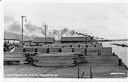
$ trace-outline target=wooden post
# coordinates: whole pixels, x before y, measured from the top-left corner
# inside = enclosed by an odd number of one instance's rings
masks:
[[[45,33],[45,45],[46,43],[47,32],[46,28],[47,30],[47,25],[44,25]]]
[[[90,78],[93,78],[93,74],[92,69],[90,64]]]
[[[77,60],[78,66],[78,79],[79,77],[79,61],[78,63],[79,57],[79,53],[78,56]]]
[[[23,17],[25,16],[21,16],[21,20],[22,30],[22,47],[23,45]]]
[[[25,16],[21,16],[21,21],[22,33],[22,47],[23,45],[23,30],[24,32],[23,28],[24,26],[23,21],[24,17],[27,17]]]
[[[121,66],[122,64],[122,59],[119,59],[119,64],[117,65]]]

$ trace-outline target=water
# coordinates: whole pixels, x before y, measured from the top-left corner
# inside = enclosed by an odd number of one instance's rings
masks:
[[[127,61],[128,57],[128,47],[124,47],[113,45],[111,45],[111,43],[124,44],[128,44],[128,41],[114,41],[112,42],[103,42],[103,46],[106,47],[112,47],[112,51],[116,53],[117,54],[119,58],[121,58],[125,65],[128,67],[128,59]]]

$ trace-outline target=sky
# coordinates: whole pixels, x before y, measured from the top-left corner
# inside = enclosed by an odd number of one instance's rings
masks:
[[[59,2],[60,3],[52,2],[53,3],[46,2],[17,2],[19,1],[11,2],[7,1],[5,2],[4,13],[4,26],[6,31],[12,31],[19,32],[21,31],[21,27],[20,29],[16,28],[19,26],[20,28],[21,24],[21,17],[22,15],[26,16],[27,22],[32,24],[37,28],[43,28],[43,25],[46,24],[48,25],[48,30],[50,31],[54,29],[58,29],[67,28],[71,30],[73,30],[86,34],[86,33],[97,37],[102,37],[108,39],[121,39],[128,38],[128,3],[84,3],[73,3],[69,2],[65,3]],[[40,30],[35,30],[34,33],[36,35],[40,35],[42,34],[38,31]],[[27,35],[32,34],[32,32],[25,29],[24,29]]]

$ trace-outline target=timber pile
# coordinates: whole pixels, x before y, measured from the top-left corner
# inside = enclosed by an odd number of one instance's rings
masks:
[[[100,56],[96,55],[98,56],[94,55],[96,56],[92,55],[88,55],[90,56],[86,56],[86,61],[87,59],[88,63],[99,65],[98,64],[102,65],[100,64],[102,64],[106,65],[104,64],[113,65],[118,65],[119,60],[116,56],[108,55],[102,55]]]
[[[104,47],[102,48],[101,49],[101,55],[112,55],[112,47]]]
[[[23,52],[23,47],[16,47],[13,52]]]
[[[99,48],[95,47],[88,47],[87,50],[89,52],[95,52],[99,50]]]
[[[37,48],[37,52],[44,53],[48,53],[48,48],[44,48],[40,47],[41,48]]]
[[[79,44],[72,44],[73,49],[74,48],[78,48],[79,46]]]
[[[80,48],[86,48],[86,44],[80,44]]]
[[[34,61],[35,60],[37,61],[33,63],[37,66],[73,66],[74,64],[74,60],[75,56],[69,53],[70,54],[62,53],[64,54],[60,53],[56,54],[51,53],[49,54],[38,54],[34,57]]]
[[[87,46],[90,47],[94,47],[96,46],[92,43],[87,43]]]
[[[37,48],[31,47],[27,47],[29,48],[25,48],[25,52],[26,52],[32,53],[33,51],[33,53],[37,51],[35,49]]]
[[[72,47],[72,45],[70,44],[63,44],[64,49],[65,48],[68,47]]]
[[[77,64],[75,63],[81,61],[79,60],[80,61],[77,60],[78,56],[79,55],[81,54],[73,53],[59,53],[53,54],[55,53],[52,53],[48,54],[38,54],[32,58],[35,60],[34,65],[39,66],[73,66]],[[82,58],[81,59],[82,61]],[[84,60],[85,62],[85,59]]]
[[[90,55],[98,55],[98,52],[99,48],[95,47],[88,47],[87,49],[87,53],[85,54]]]
[[[73,49],[71,48],[61,48],[61,52],[63,53],[64,52],[72,52]]]
[[[89,56],[95,56],[100,54],[97,52],[87,52],[86,54]]]
[[[49,48],[49,53],[56,53],[60,52],[60,49],[58,48]]]
[[[85,55],[85,48],[74,48],[74,52],[78,52],[84,55]]]
[[[41,47],[46,48],[50,46],[48,45],[43,44]]]
[[[57,44],[58,49],[59,48],[63,48],[64,47],[63,44]]]
[[[4,63],[9,62],[18,62],[20,64],[24,64],[26,59],[26,57],[22,54],[24,53],[18,52],[9,53],[11,52],[5,52],[4,55]]]

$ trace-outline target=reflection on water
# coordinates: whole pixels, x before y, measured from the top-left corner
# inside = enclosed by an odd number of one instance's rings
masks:
[[[103,42],[103,46],[106,47],[112,47],[113,52],[115,52],[118,56],[118,57],[122,59],[122,60],[125,64],[126,65],[128,66],[128,59],[127,61],[128,57],[128,47],[124,47],[113,45],[111,45],[111,43],[124,44],[128,44],[128,41],[115,41],[113,42]]]

